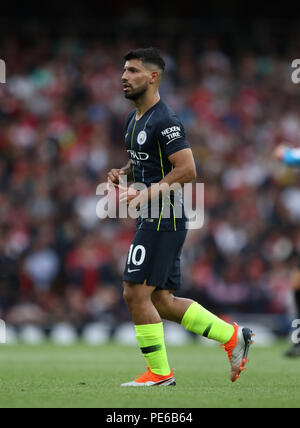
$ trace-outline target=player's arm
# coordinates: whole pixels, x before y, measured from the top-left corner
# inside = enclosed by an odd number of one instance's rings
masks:
[[[166,156],[173,166],[173,168],[158,184],[166,183],[170,186],[175,183],[182,185],[191,181],[196,178],[196,170],[193,155],[190,146],[186,140],[184,127],[177,117],[174,115],[170,115],[158,125],[157,136],[159,147],[161,162],[164,154]]]
[[[287,165],[300,167],[300,149],[293,149],[288,147],[284,145],[280,145],[274,150],[273,155],[276,159],[282,161]]]
[[[173,169],[159,182],[144,191],[148,195],[144,194],[145,195],[141,194],[141,204],[142,204],[151,198],[156,198],[158,194],[163,195],[164,188],[163,184],[167,185],[166,191],[169,192],[168,187],[176,184],[179,188],[186,183],[190,182],[196,178],[196,170],[195,163],[192,151],[190,148],[186,148],[172,154],[168,158],[173,165]]]
[[[149,188],[139,193],[140,204],[141,206],[148,202],[151,198],[154,199],[159,196],[163,196],[164,190],[164,183],[166,186],[165,191],[169,193],[169,187],[176,184],[179,188],[186,183],[190,182],[196,178],[196,170],[195,163],[192,151],[190,148],[186,148],[172,154],[168,158],[172,164],[173,168],[160,182],[153,185]]]
[[[119,187],[118,186],[120,183],[120,175],[126,175],[129,182],[132,178],[131,176],[132,174],[130,160],[128,162],[123,168],[119,169],[111,169],[108,173],[107,179],[109,184],[111,184],[115,187]]]
[[[148,201],[151,197],[156,198],[158,193],[162,196],[163,190],[163,185],[166,185],[166,192],[169,192],[169,186],[176,185],[180,187],[196,178],[196,169],[193,154],[189,144],[186,140],[184,127],[176,116],[173,115],[163,119],[157,128],[157,137],[160,150],[160,156],[162,162],[162,154],[166,155],[173,166],[172,170],[168,174],[164,176],[160,182],[148,189]]]
[[[196,170],[195,163],[192,151],[190,148],[186,148],[176,152],[168,157],[169,161],[173,164],[173,169],[161,180],[159,184],[166,183],[170,186],[175,183],[178,183],[182,185],[186,183],[190,182],[196,178]]]

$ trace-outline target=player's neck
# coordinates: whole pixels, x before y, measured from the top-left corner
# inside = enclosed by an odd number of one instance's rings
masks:
[[[136,120],[138,120],[152,107],[160,101],[160,96],[158,92],[157,93],[148,95],[147,93],[142,97],[135,101],[136,111]]]

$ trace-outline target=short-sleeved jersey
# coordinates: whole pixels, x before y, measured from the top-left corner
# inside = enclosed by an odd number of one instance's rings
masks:
[[[125,136],[126,148],[131,164],[131,168],[133,179],[135,183],[143,183],[148,187],[155,183],[159,182],[172,170],[173,166],[168,157],[176,152],[190,147],[186,140],[184,128],[175,113],[161,100],[153,106],[138,120],[136,120],[136,110],[131,111],[128,116],[126,122],[126,134]],[[153,229],[165,231],[170,230],[181,230],[185,228],[186,218],[183,211],[182,218],[176,218],[172,204],[172,199],[170,199],[171,207],[171,214],[170,218],[164,218],[163,213],[166,207],[164,203],[160,208],[160,215],[157,221],[149,218],[142,222],[140,227],[144,229]]]

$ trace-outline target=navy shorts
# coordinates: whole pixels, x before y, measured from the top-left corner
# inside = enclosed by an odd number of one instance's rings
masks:
[[[129,250],[124,273],[123,280],[134,283],[142,284],[146,281],[147,285],[156,287],[160,289],[177,290],[181,287],[181,281],[180,258],[184,242],[187,234],[187,230],[173,231],[165,231],[143,230],[137,228],[135,235]]]

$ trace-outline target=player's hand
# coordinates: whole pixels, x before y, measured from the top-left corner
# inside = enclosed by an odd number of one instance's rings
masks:
[[[282,144],[278,146],[277,146],[273,152],[273,157],[278,160],[281,161],[283,160],[284,154],[286,150],[288,147],[286,145]]]
[[[115,187],[118,187],[120,183],[120,177],[121,175],[125,175],[125,172],[121,169],[113,169],[108,172],[107,180],[109,184]]]
[[[120,203],[126,203],[127,205],[128,206],[132,200],[133,200],[139,196],[140,192],[130,187],[129,188],[121,185],[121,184],[117,187],[119,187],[120,195],[119,197]]]
[[[119,199],[121,204],[126,203],[129,208],[137,209],[141,209],[144,205],[148,203],[148,197],[149,199],[148,190],[139,191],[134,189],[131,187],[127,187],[120,185],[119,186],[120,194]],[[130,207],[130,203],[134,200],[134,206]]]

